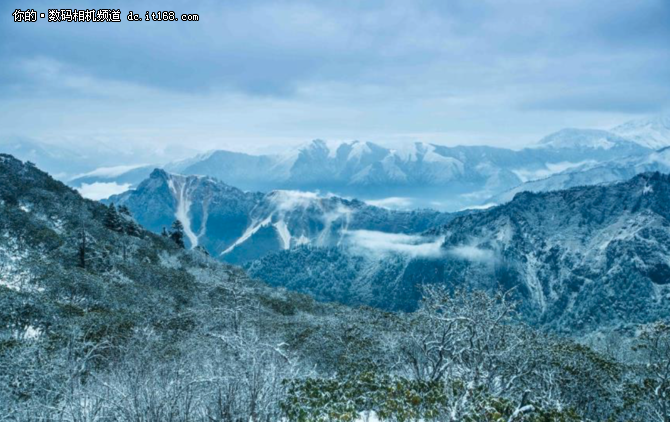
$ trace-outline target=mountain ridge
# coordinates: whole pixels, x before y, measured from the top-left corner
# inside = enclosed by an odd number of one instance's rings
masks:
[[[608,326],[647,321],[669,316],[670,280],[670,176],[654,173],[647,173],[614,185],[577,187],[562,191],[537,193],[521,192],[510,203],[472,214],[460,216],[440,227],[428,231],[423,235],[443,238],[440,257],[410,257],[399,253],[388,259],[372,259],[367,254],[346,258],[352,253],[340,250],[326,260],[317,252],[286,251],[277,256],[270,255],[246,265],[249,273],[265,279],[272,285],[283,285],[332,300],[336,293],[323,294],[325,287],[331,292],[346,291],[345,298],[357,297],[357,286],[361,286],[360,296],[370,304],[394,310],[414,310],[420,297],[418,285],[442,284],[454,288],[481,289],[489,291],[515,289],[523,311],[529,321],[559,331],[590,331]],[[325,272],[314,272],[308,286],[299,275],[291,276],[291,255],[295,255],[298,268],[322,268],[331,258],[341,263],[340,281],[332,278]]]
[[[183,225],[189,248],[201,245],[214,255],[230,262],[239,263],[258,258],[272,251],[284,250],[304,244],[320,246],[336,246],[343,241],[348,230],[375,230],[394,233],[417,233],[449,220],[453,215],[430,210],[395,211],[368,205],[358,200],[341,198],[331,195],[321,196],[308,192],[278,190],[267,193],[245,192],[208,176],[185,176],[171,173],[156,168],[148,178],[134,190],[109,198],[106,202],[127,206],[142,224],[157,233],[164,227],[169,227],[176,218]]]

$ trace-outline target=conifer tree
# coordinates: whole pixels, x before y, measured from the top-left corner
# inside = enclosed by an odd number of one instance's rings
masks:
[[[123,228],[120,217],[118,213],[114,204],[112,202],[109,206],[104,218],[103,222],[106,228],[118,232],[122,232]]]
[[[132,217],[132,215],[129,209],[126,205],[120,205],[118,208],[118,209],[119,214],[126,215],[124,216]]]
[[[131,218],[126,224],[125,232],[129,235],[132,236],[137,237],[141,237],[141,229],[139,225],[133,220]]]
[[[175,220],[171,226],[170,237],[180,248],[185,248],[184,237],[184,229],[182,224],[179,220]]]

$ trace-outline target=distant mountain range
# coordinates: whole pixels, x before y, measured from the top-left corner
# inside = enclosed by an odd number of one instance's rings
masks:
[[[402,149],[387,148],[373,143],[356,141],[339,143],[316,140],[302,147],[274,155],[252,155],[227,151],[214,151],[189,159],[162,166],[169,172],[182,174],[211,176],[244,190],[258,191],[285,190],[317,191],[374,200],[383,200],[387,198],[404,198],[403,204],[410,207],[429,207],[453,211],[486,203],[491,198],[525,183],[581,167],[631,157],[648,155],[653,152],[647,143],[639,141],[644,133],[638,129],[635,140],[602,130],[565,129],[542,139],[537,145],[517,151],[485,146],[466,146],[448,147],[424,143],[413,143]],[[112,183],[136,186],[153,170],[153,166],[143,166],[118,174],[108,169],[83,175],[69,182],[74,186],[96,183]],[[659,143],[663,132],[655,129],[652,134],[654,143]],[[638,122],[636,127],[648,127]]]
[[[626,180],[638,174],[646,172],[653,172],[670,173],[670,147],[666,147],[660,150],[652,152],[646,155],[621,158],[602,163],[590,162],[545,178],[527,182],[491,198],[488,202],[500,204],[510,201],[518,192],[544,192],[565,189],[577,186],[595,185],[616,182]]]
[[[612,132],[620,136],[630,139],[639,144],[655,150],[670,146],[670,114],[653,116],[652,118],[635,120],[628,122],[614,128]]]
[[[427,143],[412,143],[402,148],[390,148],[369,142],[330,142],[317,140],[279,154],[255,155],[219,150],[166,164],[144,164],[134,162],[133,157],[141,155],[116,151],[105,145],[103,151],[74,152],[25,140],[13,140],[0,145],[0,150],[16,154],[20,158],[29,159],[60,177],[89,197],[99,199],[137,187],[157,167],[176,174],[210,176],[246,191],[298,190],[355,197],[390,206],[406,208],[428,207],[448,211],[454,211],[508,199],[511,192],[544,189],[562,185],[552,181],[524,186],[527,182],[534,182],[557,175],[573,174],[608,162],[648,156],[664,146],[670,146],[670,116],[659,116],[628,122],[611,130],[565,129],[544,138],[535,145],[518,151],[484,146],[463,146],[449,147]],[[587,176],[575,176],[580,180],[592,180]]]
[[[176,175],[157,169],[134,190],[109,198],[107,202],[112,202],[118,205],[126,205],[141,224],[157,233],[177,219],[183,224],[188,247],[202,246],[215,256],[228,262],[238,263],[260,258],[266,254],[303,245],[330,247],[340,245],[349,231],[370,230],[392,233],[419,233],[450,220],[455,215],[429,210],[420,210],[408,212],[394,211],[368,205],[360,201],[330,196],[320,197],[313,193],[294,191],[273,191],[268,193],[246,192],[223,183],[211,177]]]

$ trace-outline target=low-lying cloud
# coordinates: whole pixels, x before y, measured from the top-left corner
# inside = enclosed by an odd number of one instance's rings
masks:
[[[408,256],[415,258],[438,258],[442,256],[444,251],[440,248],[443,241],[443,237],[435,238],[429,238],[417,235],[411,235],[365,230],[355,230],[347,233],[347,239],[353,252],[356,253],[381,257],[392,254],[396,254]]]
[[[453,247],[447,250],[447,255],[473,262],[491,262],[494,260],[495,256],[493,251],[479,248],[475,246],[467,246],[465,245]]]
[[[84,198],[95,200],[100,200],[108,198],[113,195],[122,193],[130,189],[131,184],[119,184],[115,182],[108,183],[96,182],[95,183],[89,184],[84,183],[77,189]]]

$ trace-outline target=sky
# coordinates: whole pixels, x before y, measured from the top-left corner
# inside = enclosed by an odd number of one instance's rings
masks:
[[[482,144],[519,148],[563,127],[607,128],[631,119],[667,111],[670,104],[670,0],[576,0],[554,1],[521,0],[351,1],[165,1],[157,2],[105,1],[104,7],[121,9],[123,23],[13,22],[14,8],[31,8],[46,13],[48,8],[101,8],[101,1],[18,1],[0,2],[0,138],[22,137],[55,144],[88,146],[99,143],[116,148],[134,148],[146,155],[171,157],[217,148],[251,152],[272,152],[313,139],[370,141],[390,145],[419,141],[448,145]],[[127,22],[126,16],[130,10],[143,16],[145,11],[169,10],[199,14],[199,22]]]

